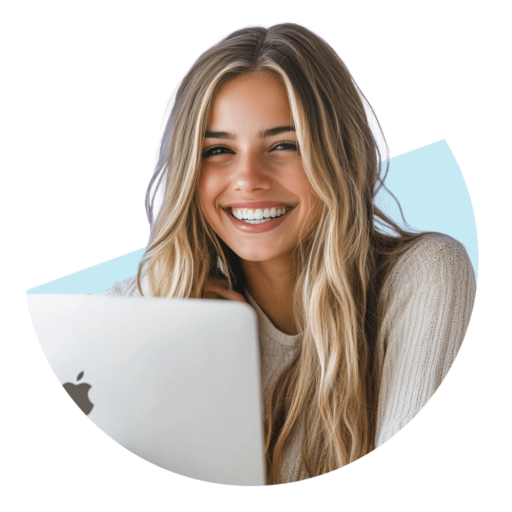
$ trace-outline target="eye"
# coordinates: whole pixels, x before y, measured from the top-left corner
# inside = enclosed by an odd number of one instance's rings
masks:
[[[218,155],[227,154],[234,154],[234,151],[225,146],[219,145],[215,146],[212,146],[203,150],[202,154],[202,158],[207,158]]]
[[[279,142],[272,147],[271,151],[297,151],[299,150],[298,145],[296,142],[286,141],[281,141],[283,142]]]

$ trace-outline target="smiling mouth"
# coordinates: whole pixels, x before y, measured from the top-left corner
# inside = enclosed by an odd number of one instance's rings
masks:
[[[289,214],[295,207],[293,206],[289,206],[288,211],[283,215],[279,215],[279,217],[264,217],[261,219],[240,219],[234,216],[233,214],[233,210],[231,207],[227,208],[222,209],[229,213],[229,215],[235,219],[241,222],[245,222],[247,224],[260,224],[264,221],[270,222],[271,221],[281,219]],[[258,222],[253,222],[255,221],[260,221]]]
[[[249,224],[256,224],[267,223],[282,217],[286,215],[293,207],[283,205],[283,206],[276,208],[247,209],[249,208],[238,209],[228,208],[229,213],[236,219]]]

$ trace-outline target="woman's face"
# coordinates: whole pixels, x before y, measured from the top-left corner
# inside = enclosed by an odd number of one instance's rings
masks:
[[[241,258],[248,261],[266,261],[285,256],[289,256],[298,243],[300,230],[312,205],[314,194],[303,167],[286,90],[281,81],[269,73],[259,72],[238,77],[223,85],[214,100],[210,113],[203,145],[202,165],[198,191],[202,211],[209,224],[219,237]]]

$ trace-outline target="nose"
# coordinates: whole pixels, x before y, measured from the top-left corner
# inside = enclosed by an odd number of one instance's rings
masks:
[[[269,171],[268,166],[264,159],[254,153],[244,152],[245,153],[240,153],[233,171],[233,179],[236,186],[242,189],[250,191],[259,188],[268,188],[272,185],[271,175]]]

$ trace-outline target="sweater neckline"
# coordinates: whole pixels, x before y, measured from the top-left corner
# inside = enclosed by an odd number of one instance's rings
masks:
[[[250,304],[255,310],[257,314],[260,332],[272,340],[284,345],[291,347],[297,344],[301,336],[300,334],[294,335],[288,335],[277,329],[271,321],[248,292],[247,288],[244,288],[245,294]]]

